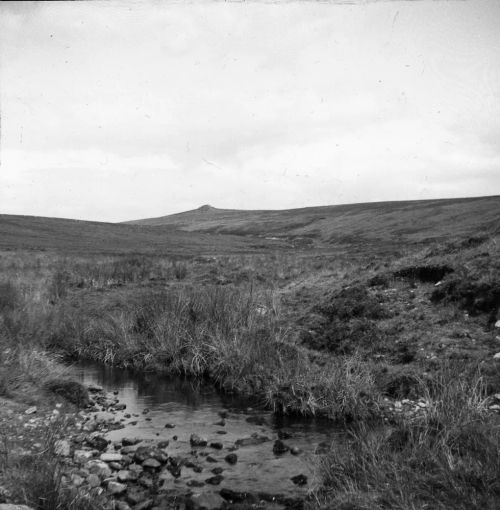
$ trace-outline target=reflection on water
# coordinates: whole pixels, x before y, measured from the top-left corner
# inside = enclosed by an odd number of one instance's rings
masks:
[[[105,391],[117,393],[117,398],[126,405],[126,410],[115,415],[125,424],[125,428],[107,433],[110,440],[118,440],[124,437],[137,437],[144,440],[170,440],[169,455],[191,456],[190,435],[195,433],[212,441],[222,442],[224,447],[221,451],[208,448],[210,455],[218,462],[206,466],[202,473],[195,473],[186,468],[177,483],[186,483],[191,480],[203,481],[211,475],[210,470],[216,465],[224,468],[224,480],[219,488],[226,487],[236,490],[261,491],[294,495],[304,494],[311,485],[302,488],[294,485],[290,478],[298,474],[305,473],[311,481],[314,453],[319,443],[332,441],[341,433],[328,422],[275,416],[271,413],[258,408],[258,403],[218,392],[212,385],[204,381],[115,368],[98,364],[85,364],[74,367],[80,379],[85,384],[93,383],[104,387]],[[223,459],[238,439],[249,437],[253,434],[265,436],[271,440],[258,445],[242,447],[237,450],[238,460],[237,465],[229,466]],[[295,456],[288,454],[277,456],[273,454],[272,447],[280,429],[287,431],[291,435],[286,444],[300,448],[302,454]],[[262,418],[251,424],[246,420],[255,414]],[[221,412],[226,415],[224,427],[220,425]],[[205,463],[206,457],[200,456],[198,460]],[[215,490],[210,486],[206,486],[206,490]]]

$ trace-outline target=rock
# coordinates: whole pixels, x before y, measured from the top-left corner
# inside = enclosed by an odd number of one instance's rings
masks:
[[[161,463],[155,459],[153,458],[148,458],[150,459],[146,459],[142,464],[143,468],[145,468],[155,470],[160,468],[161,467]]]
[[[124,501],[119,500],[115,500],[114,502],[114,506],[115,510],[131,510],[131,507]]]
[[[278,437],[280,440],[284,440],[292,438],[292,434],[289,432],[283,430],[279,430],[278,433]]]
[[[154,505],[154,500],[150,498],[143,501],[134,506],[134,510],[147,510],[151,509]]]
[[[138,444],[141,440],[137,438],[127,438],[125,437],[121,439],[121,444],[124,446],[133,446]]]
[[[307,484],[307,476],[303,474],[299,474],[299,475],[294,476],[291,478],[292,482],[296,485],[302,486]]]
[[[135,505],[147,499],[147,495],[146,491],[135,488],[132,489],[128,491],[127,492],[126,499],[129,504]]]
[[[134,460],[139,463],[142,463],[148,459],[151,458],[155,459],[161,462],[165,462],[169,458],[165,453],[160,450],[153,447],[147,446],[139,446],[135,451],[134,456]]]
[[[261,426],[266,424],[267,422],[265,418],[261,416],[251,416],[246,419],[246,422],[257,425]]]
[[[301,449],[296,446],[294,446],[290,448],[290,453],[294,455],[299,455],[302,451]]]
[[[220,495],[213,493],[202,493],[200,494],[194,494],[187,500],[186,505],[187,510],[217,510],[223,507],[224,503],[224,499]]]
[[[103,387],[96,384],[91,384],[93,383],[87,385],[87,387],[88,391],[92,393],[100,393],[104,391],[104,389]]]
[[[141,473],[143,471],[143,467],[141,465],[133,463],[128,466],[128,470],[133,472],[137,474]]]
[[[135,472],[128,470],[119,470],[116,475],[119,482],[125,482],[129,481],[136,480],[138,476]]]
[[[229,464],[233,465],[237,463],[238,458],[236,454],[232,453],[229,454],[225,456],[225,461]]]
[[[62,456],[66,457],[70,456],[71,448],[69,441],[65,440],[56,440],[54,444],[54,450],[56,454]]]
[[[164,427],[168,429],[172,429],[175,428],[175,424],[170,423],[166,423]]]
[[[210,455],[209,454],[206,458],[207,462],[212,463],[216,463],[218,462],[217,459],[216,459]]]
[[[86,462],[92,458],[93,456],[93,452],[88,450],[75,450],[73,458],[75,463],[81,464]]]
[[[264,436],[259,436],[255,435],[248,438],[244,438],[236,440],[235,444],[238,446],[253,446],[261,444],[270,440],[268,437]]]
[[[197,487],[197,488],[205,486],[205,483],[197,480],[189,480],[186,485],[189,487]]]
[[[87,478],[87,482],[89,486],[93,488],[98,487],[101,485],[101,481],[98,475],[96,474],[90,474]]]
[[[202,438],[196,434],[192,434],[190,437],[190,442],[191,446],[196,447],[203,447],[207,445],[207,440],[203,438]]]
[[[125,493],[127,489],[127,485],[117,482],[112,481],[108,482],[107,487],[108,491],[113,495],[119,495]]]
[[[114,409],[118,411],[126,409],[126,404],[124,403],[119,403],[115,405],[114,404]]]
[[[289,447],[279,439],[275,441],[273,448],[273,453],[276,455],[280,455],[285,453],[289,451]]]
[[[226,488],[222,488],[219,492],[222,498],[231,503],[238,503],[246,501],[250,499],[252,500],[257,499],[251,494],[246,492],[242,492],[236,491]]]
[[[103,451],[108,447],[109,441],[100,435],[95,435],[92,437],[86,438],[86,443],[93,448],[94,448],[100,451]]]
[[[81,476],[77,474],[72,474],[71,476],[71,480],[72,484],[76,487],[79,487],[84,483],[85,479]]]
[[[137,451],[138,447],[137,445],[131,445],[129,446],[123,446],[120,451],[122,454],[126,455],[134,453]]]
[[[33,510],[32,507],[31,507],[24,505],[13,504],[1,503],[0,506],[0,510]]]
[[[123,455],[120,453],[104,453],[100,455],[100,459],[101,461],[110,463],[111,462],[121,462],[123,459]]]
[[[86,463],[86,467],[90,473],[96,474],[102,478],[106,478],[110,477],[112,473],[110,468],[107,463],[99,460],[92,460]]]
[[[221,450],[223,448],[223,444],[220,442],[212,442],[211,444],[210,442],[210,447],[214,448],[215,449]]]
[[[495,326],[496,328],[500,328],[500,320],[499,320],[495,322]]]
[[[37,407],[35,406],[31,406],[33,407],[29,407],[25,412],[26,415],[30,415],[36,413],[37,411]]]
[[[496,353],[493,357],[493,359],[500,359],[500,352],[498,353]]]
[[[122,465],[120,462],[112,461],[113,462],[109,462],[109,465],[112,470],[117,471],[121,470],[123,466]]]
[[[218,485],[221,483],[224,478],[222,475],[216,475],[214,476],[209,478],[204,481],[207,483],[213,485]]]

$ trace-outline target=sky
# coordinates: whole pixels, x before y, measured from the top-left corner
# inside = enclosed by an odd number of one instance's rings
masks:
[[[126,2],[1,2],[0,7],[0,213],[61,217],[113,222],[166,215],[210,204],[217,208],[278,209],[359,202],[500,195],[500,3],[496,0],[442,1],[276,2]]]

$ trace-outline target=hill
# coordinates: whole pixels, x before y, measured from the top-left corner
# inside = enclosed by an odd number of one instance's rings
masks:
[[[220,209],[207,205],[195,210],[161,217],[127,222],[132,225],[151,226],[169,226],[183,231],[256,236],[273,239],[301,240],[318,246],[335,244],[341,242],[393,241],[410,243],[443,239],[458,236],[468,236],[494,233],[500,228],[500,196],[488,197],[392,202],[367,203],[282,210],[258,210],[252,211]]]
[[[118,224],[43,217],[7,215],[0,215],[0,249],[54,250],[73,253],[105,253],[114,254],[126,252],[148,253],[178,255],[194,255],[204,253],[229,253],[248,252],[282,246],[284,242],[246,238],[239,236],[184,232],[172,226],[155,227],[136,225]]]

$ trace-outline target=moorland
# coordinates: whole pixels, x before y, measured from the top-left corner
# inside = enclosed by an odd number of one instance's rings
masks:
[[[500,503],[500,196],[463,199],[359,204],[274,211],[223,210],[208,206],[176,215],[117,224],[35,217],[0,215],[0,373],[2,453],[0,457],[0,498],[35,508],[127,508],[123,494],[110,495],[110,479],[75,484],[68,459],[60,453],[61,439],[72,434],[89,401],[87,390],[72,380],[68,365],[82,359],[139,370],[211,380],[221,391],[251,396],[276,413],[321,417],[346,428],[345,447],[327,449],[311,460],[318,477],[306,500],[292,504],[308,508],[371,509],[496,509]],[[228,508],[266,508],[267,503],[243,500],[223,503]],[[152,499],[149,508],[175,503]],[[40,421],[25,412],[36,406]]]

